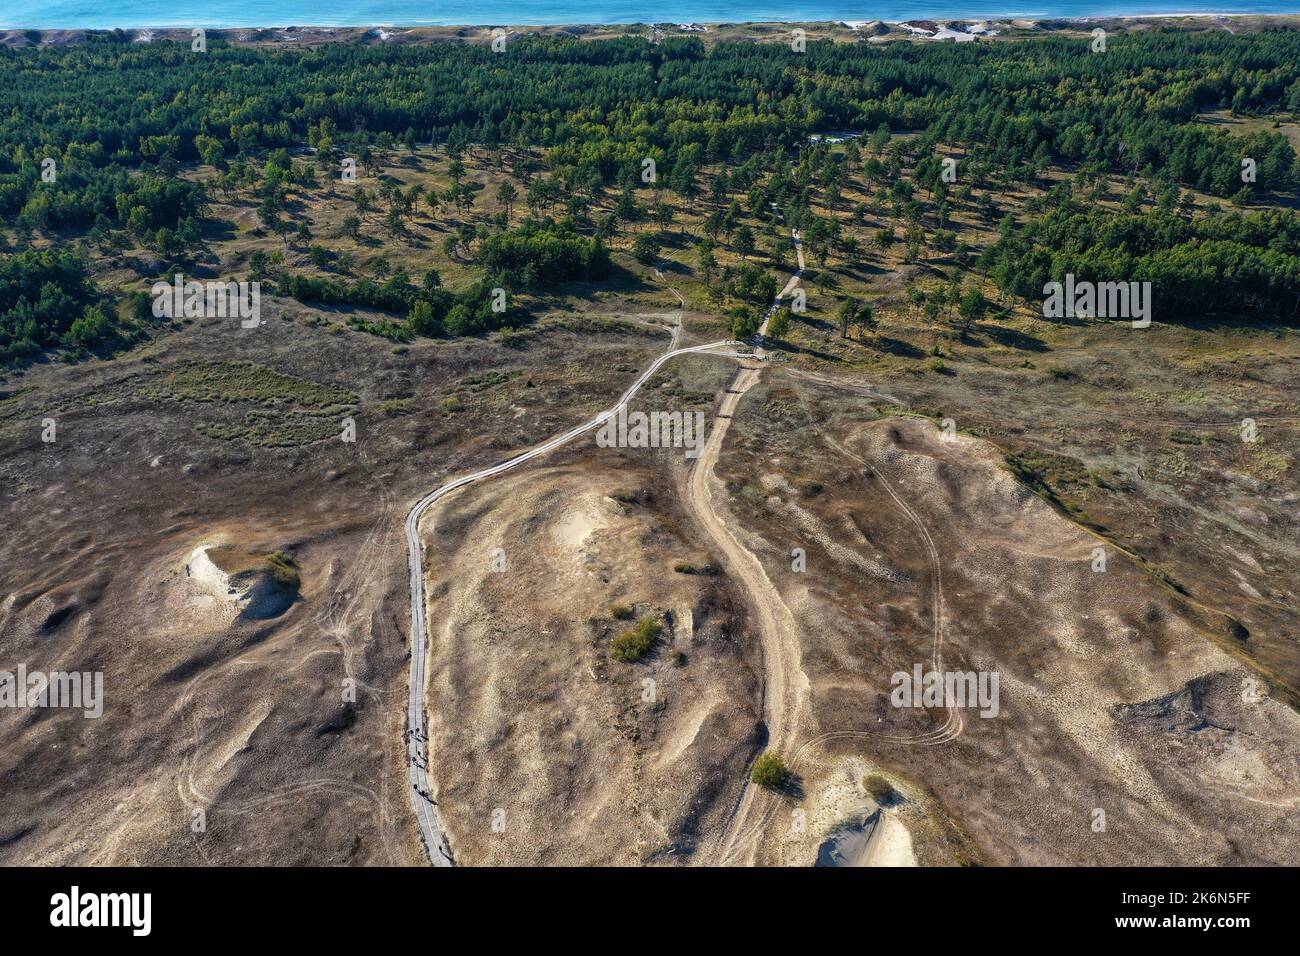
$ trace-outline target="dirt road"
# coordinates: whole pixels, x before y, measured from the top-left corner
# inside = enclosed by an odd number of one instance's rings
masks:
[[[760,636],[764,667],[763,714],[768,736],[767,748],[779,752],[793,741],[803,700],[807,693],[807,680],[800,666],[800,645],[794,619],[756,557],[744,547],[716,513],[711,490],[715,467],[732,419],[744,394],[759,380],[764,365],[759,362],[743,362],[720,404],[710,436],[689,478],[686,504],[689,512],[722,556],[728,571],[743,588],[752,606]],[[740,838],[753,830],[750,825],[757,796],[756,787],[747,784],[723,834],[712,851],[712,863],[751,863],[758,841]],[[759,330],[759,341],[766,335],[769,318],[797,288],[804,268],[803,245],[797,232],[793,232],[799,268],[778,295]]]

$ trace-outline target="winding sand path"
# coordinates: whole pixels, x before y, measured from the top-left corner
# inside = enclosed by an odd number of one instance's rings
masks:
[[[807,683],[800,664],[801,652],[795,620],[756,557],[735,536],[720,519],[714,506],[710,483],[733,416],[744,394],[759,380],[762,370],[761,358],[764,354],[761,346],[756,351],[759,361],[742,362],[718,409],[709,438],[689,477],[686,505],[689,512],[719,550],[730,574],[738,581],[749,598],[756,616],[762,649],[764,678],[762,709],[768,737],[767,749],[782,751],[793,739]],[[751,862],[758,841],[746,840],[747,850],[741,860],[734,859],[741,837],[752,829],[748,823],[754,811],[756,789],[747,783],[711,856],[718,862]],[[802,244],[798,233],[793,231],[799,268],[775,299],[758,331],[760,343],[772,316],[798,285],[805,267]]]

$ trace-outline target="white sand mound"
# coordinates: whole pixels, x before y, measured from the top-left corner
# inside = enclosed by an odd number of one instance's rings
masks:
[[[213,544],[205,544],[197,547],[191,552],[186,564],[186,572],[193,582],[201,589],[219,600],[233,604],[237,603],[241,595],[239,589],[231,584],[229,575],[216,566],[206,553]]]
[[[872,835],[864,857],[859,865],[874,867],[913,867],[917,866],[909,830],[897,817],[887,812],[882,811],[882,818]]]
[[[209,549],[222,547],[213,543],[199,545],[191,553],[186,564],[186,573],[201,594],[230,609],[230,616],[258,619],[274,617],[284,612],[296,599],[296,587],[283,580],[277,580],[269,563],[264,559],[247,560],[252,556],[238,554],[238,561],[243,567],[236,567],[236,573],[230,574],[210,558]],[[293,579],[296,586],[296,574]]]

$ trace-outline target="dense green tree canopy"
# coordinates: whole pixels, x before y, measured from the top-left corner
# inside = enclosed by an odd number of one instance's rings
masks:
[[[1047,279],[1123,277],[1158,282],[1163,312],[1189,314],[1241,309],[1294,316],[1300,308],[1300,246],[1293,212],[1193,217],[1173,208],[1181,190],[1192,189],[1240,200],[1293,190],[1300,178],[1295,152],[1284,136],[1260,122],[1243,136],[1199,120],[1207,108],[1263,117],[1300,109],[1300,32],[1275,30],[1247,36],[1170,29],[1119,34],[1100,55],[1084,40],[1056,36],[1021,42],[846,44],[814,42],[798,53],[785,44],[625,38],[588,42],[569,37],[523,37],[499,53],[484,45],[441,43],[403,45],[327,44],[312,49],[230,46],[214,33],[204,54],[178,42],[132,43],[121,33],[91,35],[84,44],[0,51],[0,80],[8,107],[0,115],[0,215],[18,237],[55,233],[59,241],[136,242],[178,258],[200,245],[210,189],[221,195],[255,185],[260,223],[274,233],[288,234],[286,194],[316,175],[293,151],[342,149],[372,170],[379,150],[430,140],[458,158],[467,149],[521,147],[501,222],[477,226],[464,220],[476,194],[453,161],[451,189],[424,197],[430,210],[457,208],[462,222],[443,240],[448,252],[482,268],[469,290],[418,289],[409,282],[282,275],[280,291],[307,301],[363,306],[410,316],[384,334],[467,334],[512,324],[517,315],[489,304],[498,283],[528,290],[570,278],[599,279],[610,269],[606,240],[627,224],[672,221],[658,190],[714,206],[703,227],[710,243],[723,234],[745,263],[723,269],[719,289],[743,303],[766,307],[774,279],[751,258],[789,259],[788,227],[800,228],[813,261],[863,253],[863,242],[843,235],[841,219],[811,213],[810,187],[833,209],[839,201],[846,157],[881,188],[878,200],[900,225],[875,232],[877,250],[902,240],[911,263],[927,248],[967,256],[948,224],[950,189],[937,149],[960,150],[981,184],[1038,183],[1050,166],[1083,177],[1134,176],[1133,191],[1121,215],[1090,208],[1085,195],[1062,182],[1026,222],[1007,223],[981,265],[1004,289],[1033,299]],[[76,254],[25,252],[5,260],[0,275],[0,362],[20,361],[50,347],[89,349],[114,338],[117,310],[105,307]],[[420,196],[393,189],[378,196],[357,189],[357,212],[382,199],[388,230],[400,236]],[[809,144],[810,135],[840,128],[873,133],[838,156]],[[594,225],[584,217],[584,202],[617,189],[614,210]],[[664,237],[646,233],[636,239],[635,257],[653,264]],[[903,149],[914,162],[910,178],[899,175],[901,156],[888,140],[900,130],[915,134]],[[221,171],[206,187],[178,172],[199,161]],[[719,269],[711,252],[699,260],[710,276]],[[1156,211],[1143,211],[1150,189],[1160,199]],[[1254,163],[1254,180],[1242,180],[1242,160]],[[352,215],[343,228],[355,236],[361,219]],[[530,214],[513,225],[515,203]],[[769,210],[785,210],[779,232]],[[773,226],[762,235],[745,218]],[[999,212],[986,190],[986,216]]]

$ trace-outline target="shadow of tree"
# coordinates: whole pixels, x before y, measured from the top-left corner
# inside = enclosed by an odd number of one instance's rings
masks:
[[[873,345],[880,351],[908,358],[922,358],[927,354],[923,350],[907,342],[886,336],[876,336]]]
[[[1005,346],[1021,350],[1040,353],[1051,350],[1042,340],[1037,337],[1021,331],[1001,326],[981,326],[978,331],[982,332],[992,341]]]

